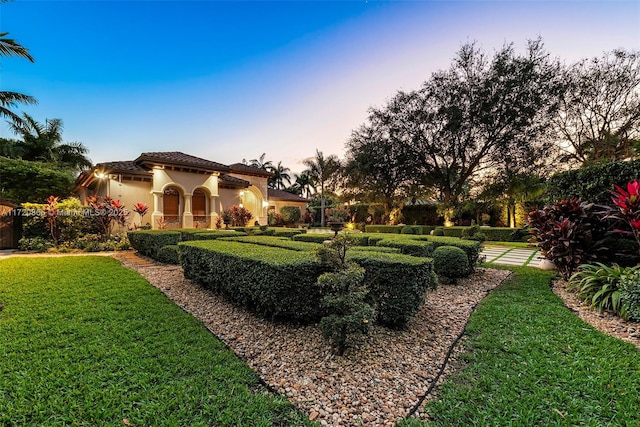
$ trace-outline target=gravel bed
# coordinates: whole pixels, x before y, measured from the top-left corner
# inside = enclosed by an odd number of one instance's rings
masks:
[[[584,321],[590,324],[600,331],[633,344],[640,348],[640,323],[628,321],[621,318],[610,312],[599,312],[581,300],[573,293],[566,289],[567,283],[565,280],[558,278],[552,282],[552,291],[561,298],[566,306],[573,311]]]
[[[474,307],[488,292],[504,280],[510,273],[504,270],[480,269],[470,277],[459,281],[458,285],[444,285],[429,293],[424,307],[405,329],[398,331],[376,326],[342,357],[335,355],[317,327],[288,325],[264,320],[243,309],[233,306],[218,296],[184,278],[180,267],[159,264],[130,253],[114,254],[125,266],[136,270],[177,304],[198,319],[256,371],[263,380],[321,425],[341,425],[392,426],[407,414],[425,393],[436,376],[452,343],[462,330]]]

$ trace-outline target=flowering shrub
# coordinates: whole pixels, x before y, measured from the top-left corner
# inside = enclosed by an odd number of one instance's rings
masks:
[[[312,213],[308,210],[307,209],[303,216],[303,223],[308,224],[312,224],[314,221],[314,217]]]

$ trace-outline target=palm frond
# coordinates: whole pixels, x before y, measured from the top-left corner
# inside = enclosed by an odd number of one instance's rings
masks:
[[[5,38],[10,33],[4,32],[0,34],[0,56],[12,56],[25,58],[31,62],[35,62],[34,58],[29,54],[28,49],[24,47],[18,43],[13,39]]]

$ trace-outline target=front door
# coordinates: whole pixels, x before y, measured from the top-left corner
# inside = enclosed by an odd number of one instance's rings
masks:
[[[163,214],[165,223],[167,228],[181,228],[180,201],[180,192],[174,187],[169,187],[164,191],[163,198]]]

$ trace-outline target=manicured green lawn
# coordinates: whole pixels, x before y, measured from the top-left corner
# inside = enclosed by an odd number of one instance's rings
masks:
[[[412,420],[401,422],[402,426],[603,426],[640,426],[640,351],[634,346],[596,331],[563,306],[562,301],[550,290],[549,283],[552,273],[524,267],[511,269],[517,274],[487,296],[469,320],[466,347],[469,351],[464,355],[465,367],[445,383],[440,391],[441,400],[428,403],[425,409],[432,419],[429,423]]]
[[[257,376],[195,320],[180,309],[136,273],[122,267],[116,260],[103,257],[11,258],[0,261],[0,425],[13,426],[37,425],[58,426],[66,425],[199,426],[271,426],[310,424],[284,398],[271,395],[259,384]]]

